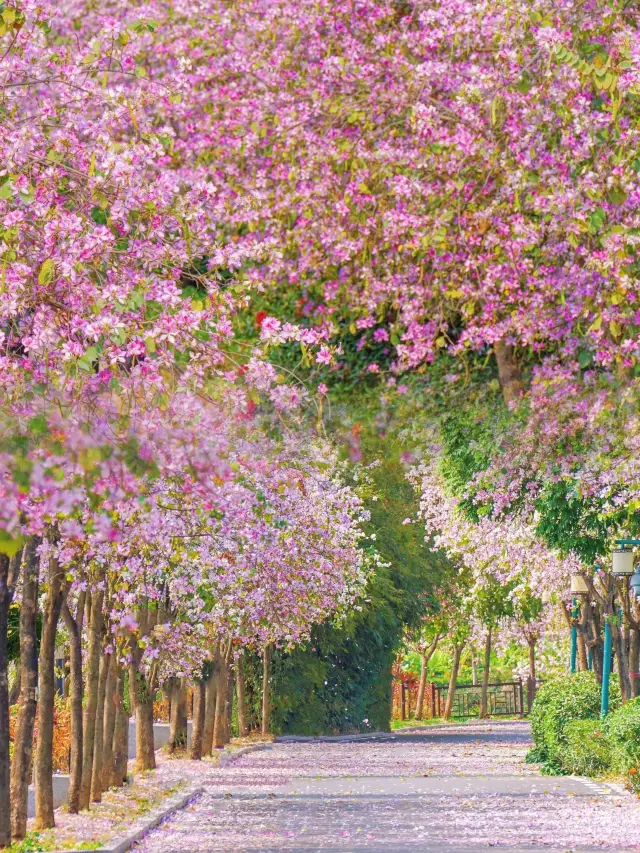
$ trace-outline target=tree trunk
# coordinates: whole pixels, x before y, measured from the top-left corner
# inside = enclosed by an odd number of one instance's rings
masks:
[[[187,684],[185,679],[180,679],[176,678],[172,679],[171,690],[171,706],[169,740],[168,744],[169,752],[172,753],[178,749],[187,749]]]
[[[462,644],[455,644],[454,649],[454,653],[449,685],[443,718],[448,720],[451,719],[457,678],[460,665],[460,661],[464,645]]]
[[[112,784],[113,773],[114,739],[117,705],[116,687],[118,679],[118,666],[114,657],[112,658],[107,677],[104,705],[102,753],[102,767],[101,788],[104,793]]]
[[[83,702],[82,661],[82,630],[85,602],[85,592],[80,592],[78,599],[75,619],[72,614],[67,602],[63,603],[62,613],[69,637],[70,655],[70,683],[71,739],[70,778],[68,796],[68,811],[73,814],[79,812],[80,802],[80,789],[82,774],[83,732],[82,706]]]
[[[195,685],[194,692],[194,707],[192,725],[191,749],[190,756],[192,760],[201,760],[203,753],[204,728],[205,724],[207,683],[202,679],[198,679]]]
[[[507,405],[517,400],[521,397],[523,390],[523,386],[520,369],[514,355],[513,347],[501,340],[493,344],[493,348],[498,368],[499,378],[504,400]]]
[[[492,629],[488,628],[485,644],[484,665],[481,693],[481,698],[479,714],[479,719],[486,719],[488,711],[488,688],[490,673],[491,654],[492,644]]]
[[[213,748],[218,749],[222,748],[227,744],[226,721],[228,694],[229,677],[228,670],[228,663],[225,655],[221,653],[220,657],[217,678],[217,689],[213,741]]]
[[[227,698],[225,709],[225,737],[226,743],[230,743],[232,736],[232,724],[235,675],[233,666],[230,660],[227,665],[228,675]]]
[[[136,770],[154,770],[156,765],[156,756],[153,739],[153,689],[144,676],[136,670],[134,676],[136,683]]]
[[[109,787],[113,786],[118,787],[122,786],[126,779],[128,759],[129,728],[129,719],[124,702],[124,692],[125,674],[122,667],[118,665],[115,692],[115,723],[113,737],[113,756],[111,766],[111,774],[109,782]]]
[[[422,720],[423,714],[424,699],[426,686],[428,667],[426,649],[421,650],[421,666],[419,686],[417,697],[415,719],[418,720]]]
[[[88,645],[86,665],[85,702],[83,721],[83,742],[82,775],[80,788],[79,807],[82,810],[89,808],[91,795],[91,788],[96,725],[96,713],[98,702],[99,673],[103,618],[102,612],[104,595],[103,591],[98,589],[88,596],[88,606],[90,610],[88,630]]]
[[[39,666],[38,727],[35,761],[35,826],[38,830],[50,828],[55,825],[53,796],[53,756],[55,677],[55,653],[57,628],[64,595],[64,587],[65,573],[60,567],[57,560],[50,556],[48,560],[49,566],[47,595],[44,607],[42,633],[40,644]]]
[[[238,733],[240,738],[246,737],[248,733],[245,688],[244,661],[244,652],[241,652],[235,663],[236,673],[237,718],[238,720]]]
[[[6,554],[0,554],[0,799],[0,847],[8,846],[11,841],[11,820],[10,799],[11,777],[10,771],[9,710],[8,662],[8,650],[7,646],[9,609],[11,605],[15,591],[16,569],[12,571],[11,560]]]
[[[28,540],[23,551],[21,568],[22,596],[20,616],[21,688],[14,742],[13,760],[11,770],[11,814],[12,838],[18,842],[26,836],[27,822],[28,790],[32,757],[34,728],[37,704],[36,693],[38,672],[37,633],[39,562],[37,551],[40,541],[35,537]]]
[[[101,802],[103,787],[103,758],[104,736],[104,722],[106,687],[111,665],[111,654],[103,654],[100,661],[98,687],[98,695],[96,709],[96,718],[94,738],[94,749],[91,788],[91,801],[96,802]]]
[[[618,662],[617,666],[621,697],[624,704],[630,696],[630,691],[628,673],[628,664],[626,651],[622,632],[620,628],[614,626],[612,629],[612,636],[615,653]]]
[[[219,644],[217,644],[206,682],[206,697],[204,718],[203,749],[203,755],[212,755],[213,745],[216,705],[220,660]]]
[[[270,724],[270,682],[271,672],[272,646],[269,644],[264,647],[263,654],[263,672],[262,695],[262,709],[261,732],[264,737],[269,734]]]
[[[630,634],[629,661],[629,672],[631,691],[631,697],[634,698],[640,695],[640,632],[637,628],[632,628]]]
[[[478,674],[478,663],[476,651],[472,645],[471,652],[472,674],[472,684],[474,687],[478,686],[479,681]]]
[[[589,667],[588,664],[588,657],[587,648],[584,635],[581,631],[578,631],[577,641],[578,661],[578,667],[579,671],[587,671]]]
[[[533,639],[528,640],[529,662],[529,674],[535,689],[537,675],[536,674],[536,658],[535,653],[536,645],[536,641],[537,640]]]
[[[16,673],[13,682],[9,691],[9,705],[10,707],[17,704],[20,695],[21,687],[21,667],[19,661],[16,667]]]

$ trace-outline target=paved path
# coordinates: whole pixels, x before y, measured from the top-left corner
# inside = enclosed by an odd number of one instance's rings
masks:
[[[226,768],[201,770],[206,792],[185,810],[176,814],[152,833],[136,848],[137,853],[193,853],[223,851],[238,853],[311,853],[315,851],[374,851],[378,853],[474,853],[495,849],[525,853],[537,851],[640,851],[640,802],[614,787],[571,777],[543,777],[522,761],[530,744],[527,723],[511,722],[438,727],[367,742],[279,743],[246,756]]]

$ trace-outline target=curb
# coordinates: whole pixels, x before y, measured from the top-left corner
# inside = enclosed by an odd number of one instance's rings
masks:
[[[397,732],[388,732],[378,731],[347,735],[331,735],[309,736],[287,735],[275,737],[274,743],[312,743],[335,742],[348,742],[378,739],[385,739],[397,737]]]
[[[264,750],[266,747],[272,745],[269,743],[259,743],[240,748],[232,752],[224,753],[220,754],[219,759],[218,766],[223,767],[241,757],[244,755],[254,752]]]
[[[162,806],[145,816],[144,820],[133,824],[132,830],[127,836],[121,836],[111,840],[108,845],[95,848],[96,853],[125,853],[150,830],[156,827],[167,817],[174,812],[184,808],[194,798],[204,792],[204,788],[199,785],[193,785],[185,792],[181,792],[165,801]],[[87,848],[83,850],[75,850],[57,851],[57,853],[87,853]]]
[[[143,820],[133,824],[131,832],[127,835],[114,838],[109,841],[107,846],[95,847],[95,853],[125,853],[138,841],[173,813],[186,807],[190,801],[204,792],[204,787],[199,784],[194,784],[185,791],[180,792],[167,799],[160,807],[146,815]],[[262,743],[243,747],[235,751],[221,754],[217,766],[223,767],[246,754],[264,749],[270,744]],[[82,850],[75,850],[57,851],[57,853],[87,853],[87,849]]]

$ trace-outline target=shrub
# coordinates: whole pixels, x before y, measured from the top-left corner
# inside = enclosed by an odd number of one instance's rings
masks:
[[[562,767],[566,771],[573,774],[587,776],[597,775],[608,769],[611,764],[611,744],[607,737],[605,723],[601,720],[574,720],[566,725],[564,734],[565,744],[559,748],[559,755]]]
[[[626,703],[608,717],[606,723],[607,734],[612,746],[612,764],[615,769],[627,773],[633,769],[637,770],[640,765],[640,696]]]
[[[601,690],[592,672],[581,672],[572,675],[554,679],[542,685],[535,700],[531,714],[532,733],[535,745],[529,756],[529,760],[545,763],[547,772],[567,772],[563,763],[564,752],[567,747],[567,728],[570,723],[579,720],[598,720],[600,716]],[[615,710],[620,704],[619,686],[612,679],[610,689],[610,708]]]

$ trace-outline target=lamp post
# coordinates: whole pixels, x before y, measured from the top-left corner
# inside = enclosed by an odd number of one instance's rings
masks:
[[[613,550],[612,557],[612,573],[614,577],[631,578],[631,585],[635,592],[640,588],[640,573],[634,571],[634,555],[632,547],[640,545],[640,539],[621,539],[615,541],[619,547]],[[612,638],[610,620],[606,618],[605,625],[603,659],[601,706],[601,717],[605,718],[609,711],[609,686],[611,670]]]

